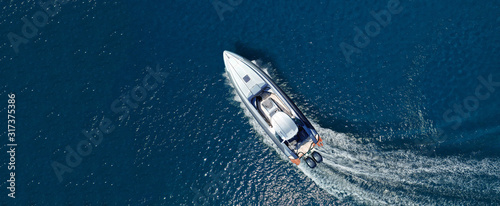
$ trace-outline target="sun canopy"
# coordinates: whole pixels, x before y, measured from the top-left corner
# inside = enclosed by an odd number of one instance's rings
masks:
[[[281,112],[276,112],[272,117],[272,125],[276,132],[281,138],[285,140],[289,140],[293,138],[297,133],[298,129],[296,125],[292,119],[285,113],[280,111]]]

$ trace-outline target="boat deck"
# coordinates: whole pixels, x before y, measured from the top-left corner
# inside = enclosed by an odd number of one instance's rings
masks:
[[[311,140],[312,141],[307,142],[302,145],[301,146],[298,150],[294,150],[294,151],[298,156],[300,159],[303,155],[308,154],[306,153],[310,151],[309,150],[313,148],[313,145],[311,145],[315,143]]]

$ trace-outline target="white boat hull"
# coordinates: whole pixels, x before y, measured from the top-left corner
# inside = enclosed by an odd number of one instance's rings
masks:
[[[248,60],[238,55],[225,50],[223,54],[226,71],[240,98],[245,105],[259,124],[283,153],[294,163],[300,165],[300,157],[307,157],[313,150],[315,146],[322,146],[322,140],[314,128],[301,112],[290,99],[270,78],[267,74],[262,71],[259,67]],[[310,168],[311,166],[306,159]]]

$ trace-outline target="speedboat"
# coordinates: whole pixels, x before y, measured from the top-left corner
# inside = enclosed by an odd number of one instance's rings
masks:
[[[304,158],[307,165],[312,168],[316,167],[317,163],[321,163],[323,159],[321,155],[315,150],[315,146],[323,146],[322,139],[308,120],[284,92],[279,88],[261,68],[250,61],[234,53],[227,51],[223,51],[223,57],[226,71],[241,100],[253,116],[281,151],[296,165],[300,165],[301,158]]]

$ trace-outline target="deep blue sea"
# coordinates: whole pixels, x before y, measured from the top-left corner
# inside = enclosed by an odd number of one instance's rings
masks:
[[[54,4],[54,0],[1,1],[0,29],[0,204],[5,205],[341,205],[500,205],[500,1],[447,0],[439,1],[396,0],[328,1],[260,1],[238,0],[169,1],[67,0]],[[225,73],[222,55],[223,50],[233,51],[261,65],[311,121],[326,144],[319,151],[326,160],[312,170],[303,163],[297,167],[281,154],[241,104]],[[10,172],[15,172],[15,194],[11,190]],[[15,115],[8,117],[9,105],[15,105]],[[14,169],[8,169],[12,165],[11,148],[15,150]],[[15,94],[14,103],[9,103],[9,94]],[[9,141],[9,133],[15,133],[15,140]]]

